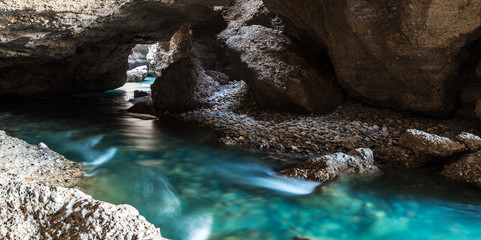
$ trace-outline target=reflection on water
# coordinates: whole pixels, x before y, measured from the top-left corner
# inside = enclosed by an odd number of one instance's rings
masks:
[[[173,239],[292,239],[296,236],[311,237],[315,239],[481,239],[481,194],[479,190],[451,182],[433,174],[429,170],[388,172],[381,176],[366,178],[346,179],[317,188],[318,183],[295,180],[276,176],[275,171],[295,161],[292,156],[242,151],[223,148],[216,145],[216,136],[206,130],[165,120],[157,120],[144,116],[123,112],[129,105],[123,101],[134,89],[143,88],[147,90],[148,83],[126,85],[128,93],[118,90],[74,97],[34,98],[4,97],[0,109],[0,129],[4,129],[10,134],[27,140],[32,143],[44,142],[51,148],[76,161],[86,163],[96,185],[85,190],[97,198],[115,203],[127,203],[133,205],[150,221],[160,227],[163,235]]]

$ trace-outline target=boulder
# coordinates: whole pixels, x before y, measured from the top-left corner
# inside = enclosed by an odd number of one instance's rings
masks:
[[[481,138],[478,136],[470,133],[464,132],[463,132],[456,136],[456,140],[466,145],[471,151],[476,152],[480,150],[481,148]]]
[[[408,148],[419,154],[442,157],[450,156],[456,153],[462,152],[466,150],[466,146],[458,142],[452,140],[446,137],[442,137],[434,134],[430,134],[419,130],[413,129],[408,129],[403,135],[402,133],[399,143],[402,147]]]
[[[191,53],[192,45],[192,41],[191,34],[189,30],[189,26],[182,26],[171,38],[169,42],[163,42],[155,44],[150,48],[147,58],[149,60],[150,66],[152,72],[155,76],[160,77],[164,69],[165,69],[171,64],[181,59],[189,57]]]
[[[133,0],[111,1],[97,0],[79,1],[75,0],[53,1],[32,0],[28,1],[7,0],[0,2],[1,35],[0,40],[0,93],[77,93],[110,90],[121,86],[125,83],[129,56],[133,47],[137,44],[147,44],[162,41],[168,41],[172,35],[180,26],[192,24],[209,18],[217,14],[214,7],[229,4],[230,0],[197,0],[189,1],[175,0],[167,1]]]
[[[365,148],[359,148],[349,152],[348,154],[341,153],[337,153],[316,158],[310,159],[291,168],[281,172],[281,174],[289,177],[298,178],[315,181],[328,182],[333,180],[341,175],[367,175],[381,172],[381,170],[375,165],[372,150]]]
[[[419,168],[425,166],[431,162],[432,157],[416,153],[410,149],[394,146],[392,147],[388,147],[376,149],[374,152],[374,156],[375,160],[391,167],[410,168]]]
[[[136,68],[128,71],[127,72],[127,82],[142,82],[146,75],[147,77],[148,70],[147,66],[140,66]]]
[[[147,96],[151,95],[147,92],[142,90],[134,90],[134,98],[139,98]]]
[[[441,174],[446,177],[460,182],[473,184],[478,187],[481,187],[481,152],[478,151],[474,153],[466,155],[458,161],[451,164],[445,166]]]
[[[161,114],[167,111],[172,112],[184,112],[194,110],[208,105],[206,98],[212,95],[217,89],[218,91],[219,84],[207,75],[197,59],[193,58],[185,58],[172,64],[162,71],[161,77],[157,78],[151,88],[154,109],[157,114]]]
[[[260,106],[269,109],[302,113],[325,113],[334,109],[342,102],[343,97],[337,86],[333,81],[334,75],[320,65],[315,68],[304,58],[301,50],[296,48],[292,41],[278,30],[258,25],[241,27],[237,33],[226,41],[231,56],[238,60],[237,65],[242,78],[253,91],[257,102]]]
[[[339,84],[347,90],[350,95],[375,105],[419,111],[427,114],[446,115],[453,109],[456,99],[456,87],[459,83],[452,82],[464,57],[462,50],[481,35],[481,0],[468,1],[460,0],[420,1],[411,0],[399,1],[386,1],[380,0],[368,1],[346,0],[307,0],[303,1],[287,0],[264,0],[266,7],[272,12],[287,17],[308,40],[303,42],[314,42],[313,49],[322,54],[326,48],[335,68]]]

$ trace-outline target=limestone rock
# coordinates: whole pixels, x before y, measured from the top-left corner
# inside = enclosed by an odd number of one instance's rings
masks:
[[[332,82],[333,76],[326,72],[315,71],[303,56],[301,51],[296,50],[291,40],[280,31],[256,25],[239,28],[238,34],[229,38],[226,43],[232,56],[239,60],[237,65],[240,69],[240,73],[243,79],[254,92],[257,103],[264,108],[303,113],[308,113],[312,112],[323,113],[333,110],[342,102],[342,94],[337,90],[336,84]]]
[[[163,42],[155,44],[150,48],[147,58],[150,63],[150,67],[152,72],[155,76],[160,77],[164,69],[165,69],[171,64],[178,61],[178,60],[186,58],[190,56],[190,52],[192,48],[192,40],[190,31],[188,26],[182,26],[171,38],[169,42]]]
[[[394,147],[389,147],[377,149],[374,152],[374,156],[375,160],[383,163],[387,165],[392,167],[409,168],[417,168],[425,166],[432,160],[432,157],[416,153],[411,150],[406,148],[398,147],[392,146]]]
[[[207,19],[218,13],[214,10],[214,6],[221,6],[229,4],[230,0],[172,0],[168,1],[152,0],[118,0],[114,1],[94,0],[79,1],[75,0],[53,1],[34,0],[30,1],[19,0],[0,1],[0,29],[2,33],[0,37],[0,93],[77,93],[109,90],[122,86],[125,82],[129,56],[133,47],[137,44],[167,41],[179,27]]]
[[[444,169],[441,174],[446,177],[460,182],[473,184],[481,188],[481,152],[478,152],[466,155],[458,161],[444,167]]]
[[[264,0],[266,7],[274,13],[287,17],[309,39],[316,43],[314,49],[321,53],[327,49],[336,71],[338,82],[352,95],[374,105],[413,110],[436,115],[448,114],[453,108],[456,98],[455,89],[458,84],[452,81],[463,59],[459,57],[465,46],[480,36],[481,30],[481,0],[467,1],[461,0],[419,1],[414,0],[396,1],[386,1],[328,0],[324,1],[314,0],[297,1],[293,0]]]
[[[338,153],[323,156],[318,158],[310,159],[289,169],[282,171],[281,174],[289,177],[300,178],[315,181],[327,182],[332,180],[341,175],[365,175],[377,173],[381,171],[374,163],[373,154],[372,150],[365,148],[359,148],[349,152],[348,154]]]
[[[205,70],[206,74],[208,75],[220,84],[225,84],[229,83],[230,78],[229,77],[227,74],[221,72],[210,70]]]
[[[442,137],[434,134],[430,134],[419,130],[413,129],[408,129],[401,137],[399,143],[403,147],[408,148],[419,154],[424,154],[426,155],[443,157],[452,155],[456,153],[462,152],[466,150],[466,146],[458,142],[452,140],[446,137]]]
[[[132,49],[132,53],[129,55],[128,60],[129,66],[129,70],[131,70],[141,66],[145,66],[149,64],[149,63],[146,57],[149,52],[150,46],[152,45],[142,44],[138,44],[133,48]]]
[[[475,152],[480,150],[481,148],[481,139],[480,137],[470,133],[464,132],[463,132],[456,136],[456,140],[466,145],[471,151]]]
[[[127,82],[141,82],[147,74],[147,66],[141,66],[127,72]]]
[[[115,205],[95,200],[90,196],[76,189],[63,187],[74,187],[80,185],[80,180],[84,173],[77,164],[66,159],[61,155],[49,149],[46,144],[31,145],[19,139],[7,135],[4,131],[0,131],[0,239],[31,239],[35,240],[48,239],[163,239],[158,228],[147,222],[145,218],[139,215],[136,209],[128,205]]]
[[[163,71],[161,77],[157,78],[151,88],[154,109],[157,114],[161,114],[166,111],[173,112],[183,112],[197,109],[207,104],[206,97],[210,96],[218,89],[219,84],[206,74],[197,59],[193,58],[185,58],[172,64]]]
[[[115,205],[93,199],[79,190],[60,187],[49,187],[32,183],[25,183],[1,178],[0,183],[0,201],[3,205],[0,209],[0,224],[4,229],[0,234],[0,238],[5,239],[130,239],[146,239],[159,240],[163,239],[158,228],[146,221],[144,217],[140,216],[138,211],[130,205]]]

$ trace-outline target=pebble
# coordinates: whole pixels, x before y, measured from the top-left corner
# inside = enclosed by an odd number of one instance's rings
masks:
[[[415,127],[422,130],[428,129],[434,131],[441,129],[449,129],[453,136],[471,127],[468,122],[445,120],[430,118],[415,117],[405,113],[400,113],[385,109],[374,108],[352,101],[348,101],[331,113],[320,115],[313,114],[309,116],[284,113],[275,113],[263,110],[257,106],[252,100],[244,100],[247,90],[245,83],[238,80],[222,87],[221,91],[217,93],[219,105],[215,108],[210,108],[193,111],[173,116],[182,121],[202,123],[206,121],[206,126],[215,130],[224,138],[237,139],[228,143],[234,143],[246,148],[255,149],[266,151],[296,153],[301,152],[305,154],[309,152],[321,155],[346,150],[348,139],[357,138],[356,147],[383,147],[396,145],[401,133],[410,128]]]

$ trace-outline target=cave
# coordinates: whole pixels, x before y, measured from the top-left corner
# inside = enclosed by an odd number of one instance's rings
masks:
[[[254,239],[476,239],[480,237],[481,190],[481,0],[396,1],[318,0],[204,0],[32,1],[4,0],[0,5],[0,239],[177,239],[181,240]]]

